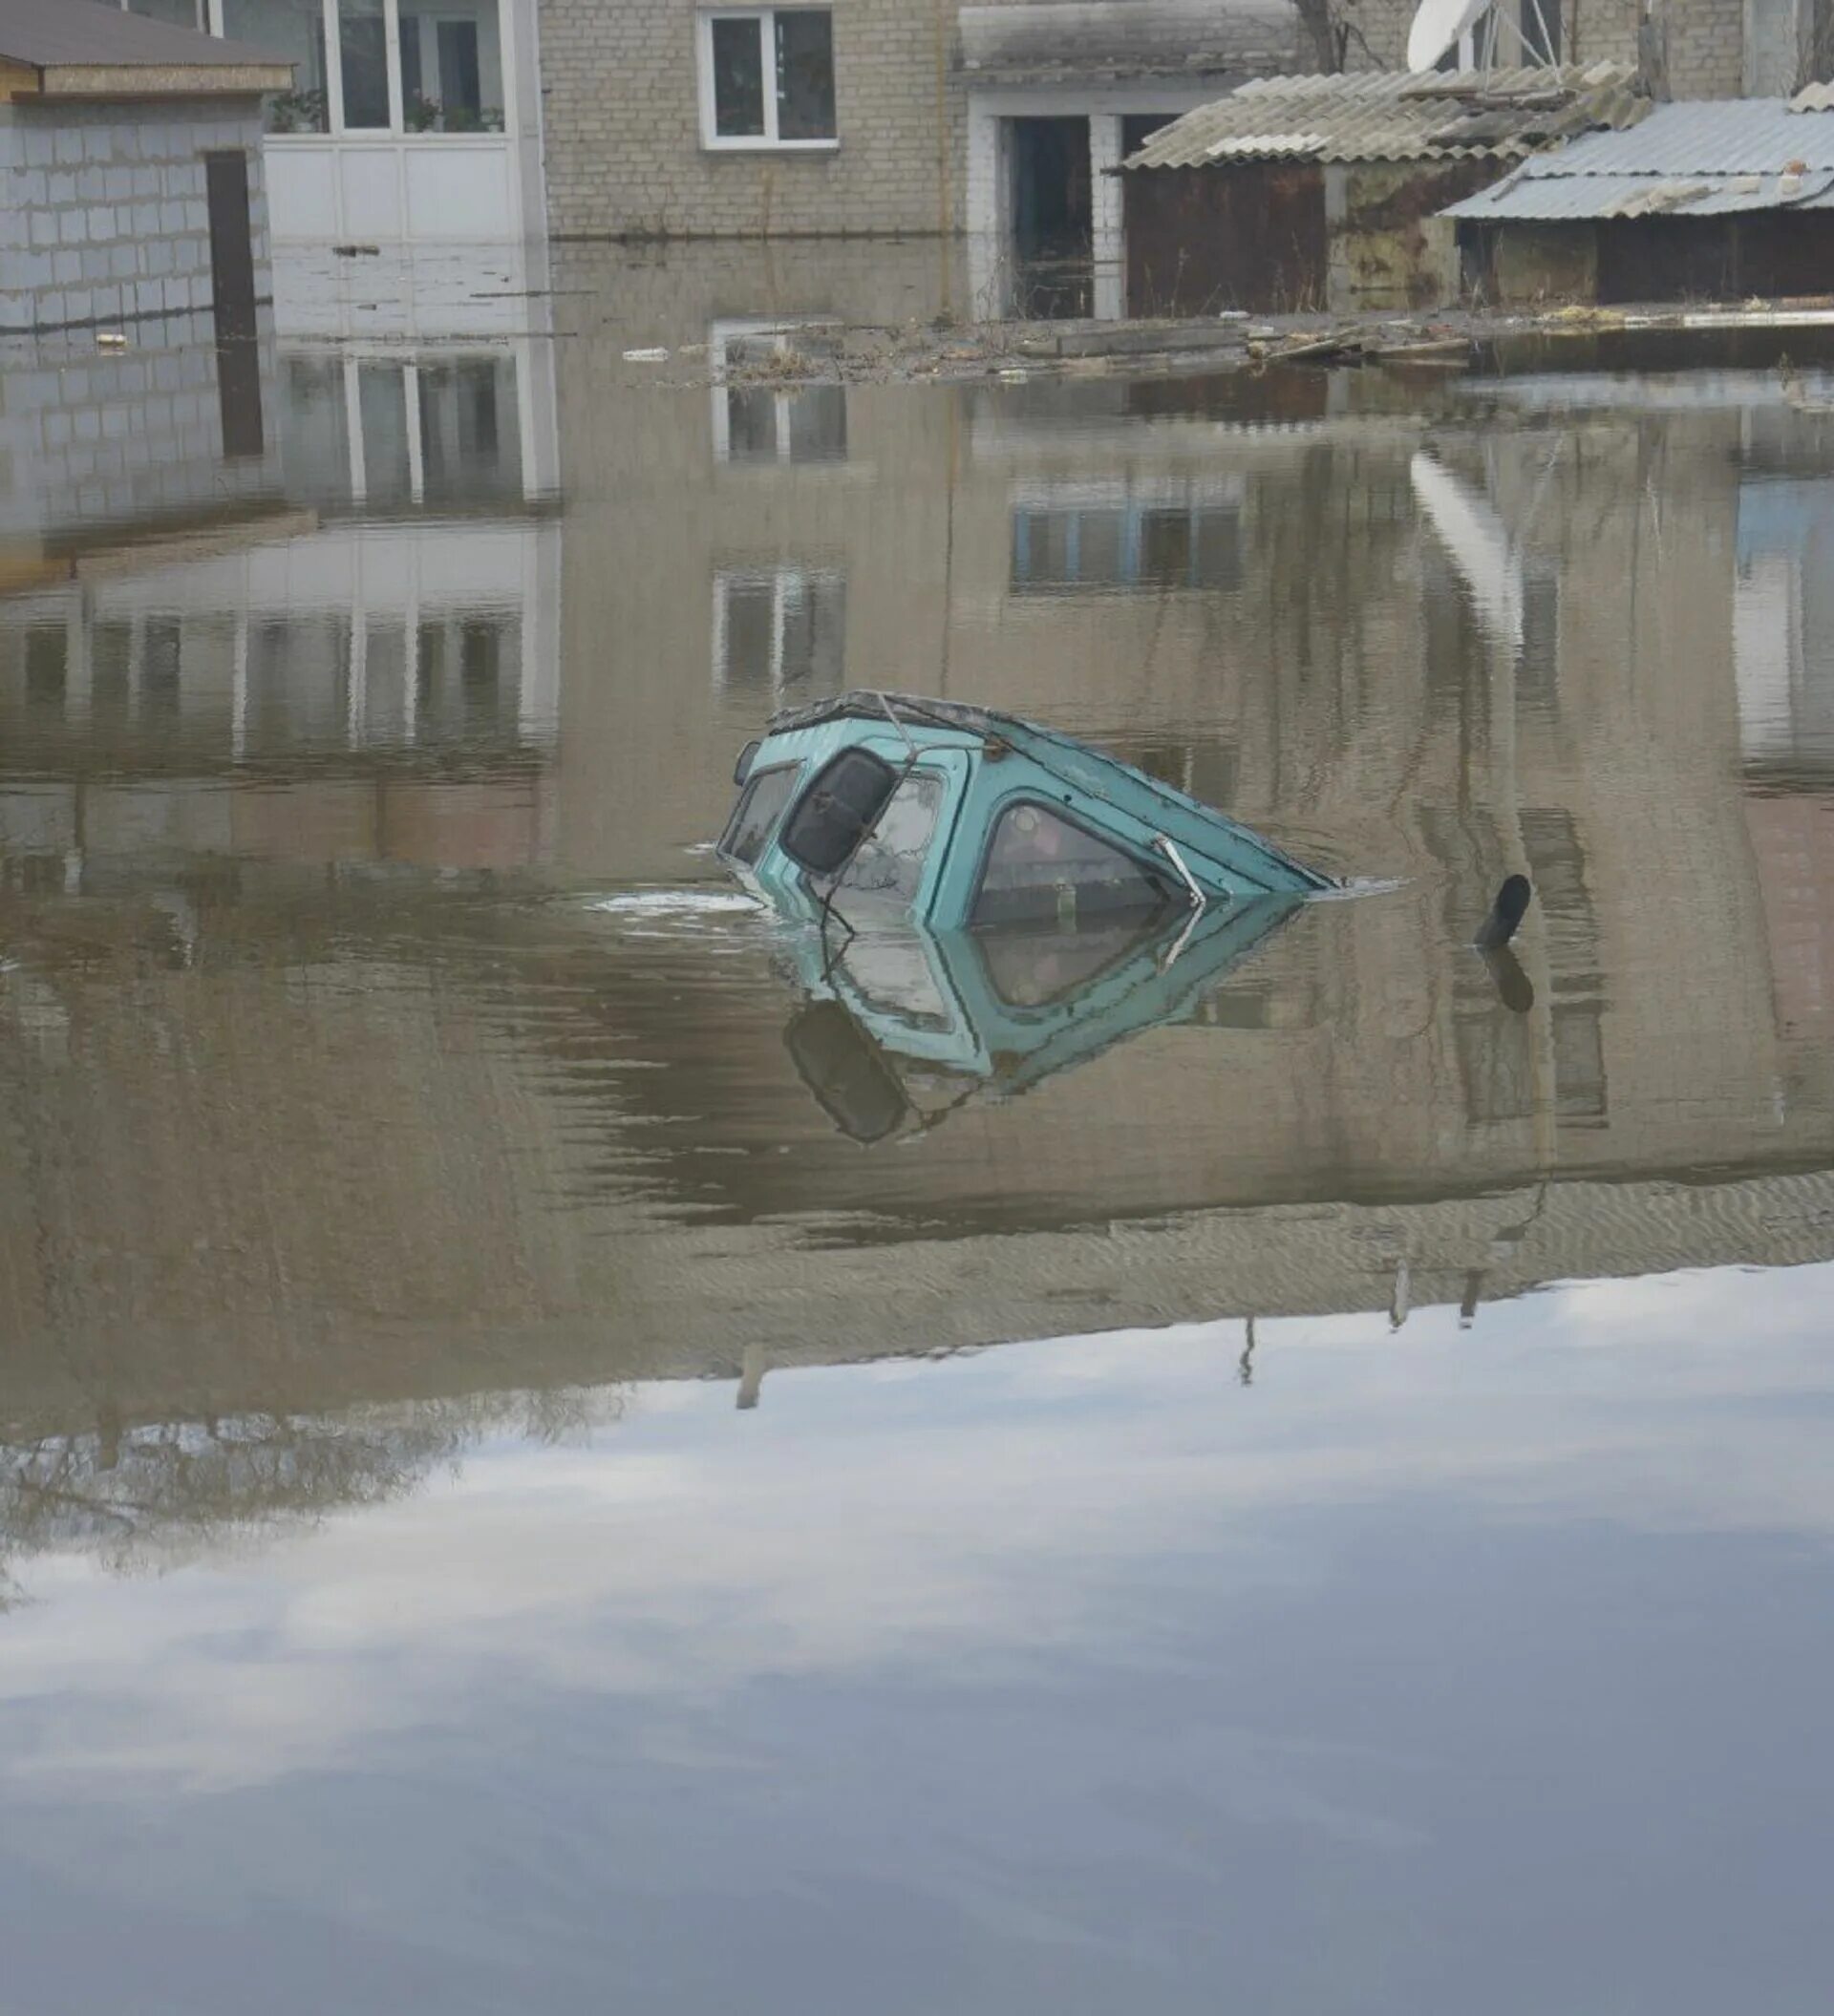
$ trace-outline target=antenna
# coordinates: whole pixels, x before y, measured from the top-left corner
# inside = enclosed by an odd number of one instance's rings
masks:
[[[1430,72],[1466,36],[1484,24],[1487,31],[1478,35],[1481,67],[1487,72],[1495,63],[1505,33],[1514,44],[1518,63],[1525,68],[1554,67],[1558,61],[1557,47],[1544,0],[1521,0],[1520,7],[1502,7],[1494,0],[1420,0],[1408,35],[1407,57],[1408,70],[1417,74]]]
[[[1430,72],[1490,10],[1495,0],[1421,0],[1411,26],[1407,48],[1408,69],[1417,74]]]

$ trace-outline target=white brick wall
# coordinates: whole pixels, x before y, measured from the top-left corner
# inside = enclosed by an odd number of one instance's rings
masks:
[[[160,104],[0,105],[0,332],[192,312],[212,305],[203,155],[208,151],[240,149],[247,156],[257,297],[271,295],[259,101],[250,97],[223,104],[199,99]]]

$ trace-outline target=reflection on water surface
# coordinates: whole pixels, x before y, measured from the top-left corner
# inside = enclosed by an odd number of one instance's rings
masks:
[[[0,600],[0,1798],[9,2008],[232,2009],[259,1966],[264,2008],[602,2008],[609,1981],[642,2008],[1193,2009],[1819,2008],[1820,1675],[1826,1669],[1823,1277],[1834,1259],[1830,679],[1823,641],[1834,444],[1800,376],[1537,373],[1405,388],[1384,379],[825,390],[820,407],[636,380],[618,328],[545,343],[264,351],[267,451],[204,509],[181,451],[157,501],[53,458],[81,400],[69,360],[10,363],[7,592]],[[728,809],[732,757],[769,710],[864,683],[984,701],[1080,732],[1367,886],[1285,914],[828,941],[738,901],[705,849]],[[683,262],[632,270],[647,341],[756,340]],[[1508,872],[1536,883],[1513,977],[1468,944]]]

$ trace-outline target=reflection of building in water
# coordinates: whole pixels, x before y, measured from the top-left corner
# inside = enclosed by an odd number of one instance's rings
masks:
[[[34,857],[126,856],[145,844],[283,858],[395,858],[458,865],[536,861],[547,845],[543,796],[523,773],[549,750],[558,713],[560,521],[547,508],[556,456],[551,398],[525,343],[482,349],[346,354],[288,352],[266,389],[279,445],[259,463],[270,515],[225,523],[162,517],[158,541],[137,527],[66,528],[56,561],[39,567],[40,587],[0,603],[0,718],[9,757],[56,780],[6,792],[0,837]],[[501,784],[435,785],[400,771],[400,759],[458,753],[471,766],[508,765]],[[320,766],[316,775],[256,796],[217,791],[213,778],[248,763]],[[158,414],[172,405],[154,359],[141,358],[136,383],[141,406]],[[389,766],[367,784],[321,769],[337,757]],[[204,471],[224,468],[219,449],[188,494],[205,496]],[[96,359],[97,381],[118,385],[110,360]]]
[[[193,312],[139,321],[126,350],[96,350],[85,335],[79,355],[65,336],[39,338],[0,370],[0,589],[68,576],[71,553],[102,527],[173,528],[206,520],[244,516],[280,502],[279,460],[274,437],[272,337],[263,309],[250,341],[220,346],[212,314]]]
[[[1240,520],[1243,487],[1239,477],[1220,478],[1128,480],[1060,479],[1020,484],[1014,488],[1012,514],[1012,584],[1014,590],[1174,588],[1228,591],[1241,585]]]
[[[1746,758],[1756,766],[1806,767],[1834,776],[1834,476],[1803,476],[1747,474],[1738,490],[1738,563],[1734,636],[1742,745]]]

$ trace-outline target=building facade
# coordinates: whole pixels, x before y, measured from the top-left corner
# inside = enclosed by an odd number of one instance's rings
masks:
[[[277,244],[336,244],[386,251],[418,244],[520,244],[544,232],[536,0],[117,0],[122,10],[260,48],[292,65],[292,87],[267,99],[265,149],[273,237]]]
[[[1601,59],[1646,64],[1667,94],[1682,100],[1788,95],[1812,78],[1827,76],[1834,64],[1834,14],[1823,0],[1501,0],[1494,11],[1498,61],[1517,61],[1524,38],[1540,39],[1543,23],[1554,46],[1550,53],[1564,61],[1587,63]],[[1350,68],[1402,66],[1415,0],[1360,0],[1344,17],[1355,24],[1346,50]],[[1481,53],[1472,34],[1464,39],[1464,61]]]
[[[19,333],[215,309],[251,338],[257,305],[272,298],[260,139],[262,95],[287,81],[286,67],[162,24],[119,17],[81,1],[69,8],[30,0],[0,17],[0,333]]]

